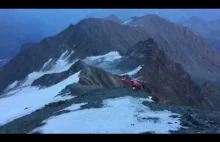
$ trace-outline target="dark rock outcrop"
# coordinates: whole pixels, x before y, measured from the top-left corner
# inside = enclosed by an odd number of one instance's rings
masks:
[[[95,90],[103,89],[103,88],[98,86],[94,86],[90,85],[91,86],[85,85],[83,85],[78,83],[74,83],[72,84],[71,84],[65,87],[66,88],[62,90],[59,95],[63,96],[67,95],[80,96],[86,93],[88,93]]]
[[[218,89],[213,85],[209,82],[206,82],[201,88],[202,101],[201,103],[202,107],[207,108],[211,110],[220,110],[220,103],[219,105],[220,99],[220,90]]]
[[[62,73],[58,73],[46,74],[39,78],[34,81],[31,86],[37,86],[41,88],[48,87],[56,84],[63,80],[64,80],[68,77],[70,76],[66,73],[68,72],[60,72]]]
[[[79,76],[80,78],[78,83],[82,84],[83,85],[88,85],[97,86],[105,88],[113,88],[122,87],[123,85],[120,81],[119,77],[115,75],[113,75],[104,71],[104,70],[94,67],[86,67],[81,71]]]

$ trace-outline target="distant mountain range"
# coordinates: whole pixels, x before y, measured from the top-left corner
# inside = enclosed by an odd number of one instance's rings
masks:
[[[187,27],[193,31],[197,34],[202,36],[203,38],[208,39],[206,40],[210,42],[209,43],[219,51],[220,51],[220,28],[219,30],[220,24],[220,19],[209,21],[203,20],[202,18],[196,17],[194,16],[182,23],[180,24],[182,25],[186,27]]]
[[[90,13],[85,17],[90,18],[103,18],[108,16],[109,15],[116,15],[120,19],[123,21],[125,21],[129,19],[134,16],[138,16],[138,17],[151,14],[155,14],[168,20],[172,22],[177,23],[183,22],[190,18],[192,16],[196,16],[206,20],[214,20],[219,18],[220,16],[220,11],[216,9],[100,9]]]
[[[156,14],[169,20],[175,23],[181,23],[189,19],[191,15],[197,16],[203,18],[207,20],[212,20],[217,19],[220,15],[219,11],[208,9],[210,10],[199,10],[201,9],[193,10],[180,10],[168,9],[164,10],[160,9],[135,9],[131,10],[121,9],[113,10],[105,9],[71,10],[46,10],[48,9],[42,10],[24,10],[20,9],[14,10],[10,10],[6,9],[0,11],[0,18],[2,22],[0,23],[0,27],[2,30],[0,34],[0,40],[1,46],[0,58],[6,58],[15,56],[19,51],[22,44],[33,42],[38,42],[44,38],[48,36],[53,36],[72,23],[74,24],[80,20],[84,18],[94,17],[105,18],[114,18],[117,22],[126,21],[133,16],[142,16],[148,14]],[[213,39],[213,45],[216,47],[218,43],[217,39]],[[115,19],[114,15],[120,18]]]

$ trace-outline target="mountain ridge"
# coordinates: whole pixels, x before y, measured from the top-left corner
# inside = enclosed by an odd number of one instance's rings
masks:
[[[20,53],[5,66],[0,71],[0,79],[1,77],[0,86],[0,90],[3,91],[8,85],[12,83],[16,80],[21,80],[25,78],[28,74],[41,68],[45,62],[52,58],[56,59],[66,50],[74,50],[75,54],[71,55],[71,61],[76,58],[84,58],[88,56],[104,54],[108,52],[116,50],[122,53],[124,52],[136,42],[142,39],[146,39],[148,36],[145,32],[140,29],[127,26],[127,27],[120,25],[115,22],[97,18],[91,18],[89,19],[85,19],[81,21],[77,24],[68,26],[68,28],[63,31],[55,36],[46,38],[39,43],[33,44],[25,44],[22,49]],[[30,60],[24,60],[28,58]]]
[[[184,106],[189,106],[201,109],[218,111],[219,109],[218,101],[220,98],[220,91],[210,82],[204,83],[201,87],[196,84],[192,79],[189,74],[185,71],[181,64],[176,63],[168,58],[164,51],[158,48],[158,46],[152,38],[147,39],[149,40],[140,41],[133,46],[123,58],[121,63],[119,63],[118,67],[123,67],[130,66],[129,63],[131,63],[135,66],[142,65],[141,69],[132,77],[137,78],[142,85],[144,90],[150,94],[157,101],[155,102]]]
[[[216,48],[216,50],[220,51],[219,44],[220,46],[219,38],[220,40],[220,30],[218,28],[220,24],[220,21],[218,19],[211,21],[206,21],[200,18],[196,17],[195,18],[191,18],[180,24],[182,25],[186,27],[187,27],[193,31],[197,34],[208,40],[211,45]]]
[[[106,17],[104,17],[104,19],[113,21],[117,23],[121,24],[122,22],[117,16],[112,14],[113,15],[110,15]]]
[[[153,14],[137,18],[135,22],[137,27],[126,25],[121,25],[115,22],[99,18],[91,18],[82,20],[75,25],[71,25],[67,28],[55,36],[46,38],[39,43],[33,44],[26,44],[18,55],[8,64],[0,70],[0,78],[5,81],[0,81],[0,89],[1,91],[14,81],[24,79],[28,74],[41,68],[45,62],[52,58],[56,59],[66,50],[75,52],[70,58],[70,62],[77,58],[84,58],[90,56],[95,56],[107,53],[111,51],[118,51],[123,54],[136,43],[141,40],[144,40],[150,37],[155,40],[159,48],[163,50],[171,60],[181,64],[184,68],[193,78],[202,80],[202,83],[208,80],[210,80],[218,82],[220,66],[220,53],[216,53],[214,49],[210,48],[204,39],[194,34],[193,32],[186,28],[175,24],[156,15]],[[33,45],[37,48],[32,48]],[[24,59],[31,58],[28,60]]]
[[[216,77],[220,78],[219,74],[220,68],[220,53],[215,50],[214,48],[210,47],[209,43],[201,37],[195,34],[189,29],[185,27],[177,25],[163,18],[153,15],[148,16],[144,16],[138,18],[129,25],[133,26],[133,25],[145,28],[149,34],[158,44],[160,49],[164,50],[170,59],[178,63],[182,64],[186,71],[190,73],[196,80],[199,78],[204,80],[208,80],[219,81],[219,79],[215,79]]]

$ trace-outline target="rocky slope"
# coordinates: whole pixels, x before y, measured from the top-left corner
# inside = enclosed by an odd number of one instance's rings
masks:
[[[145,15],[147,16],[138,17],[131,19],[127,24],[127,25],[143,27],[147,30],[147,32],[155,41],[158,45],[158,47],[164,51],[171,60],[182,65],[185,70],[191,75],[194,80],[198,81],[201,86],[205,81],[210,80],[214,82],[219,82],[220,62],[220,54],[215,49],[210,47],[206,40],[196,34],[187,28],[175,24],[168,21],[167,20],[156,15]]]
[[[202,107],[207,108],[210,110],[220,110],[220,104],[219,106],[220,96],[220,90],[218,89],[209,82],[206,82],[206,84],[205,82],[201,88],[200,92],[202,97],[202,101],[201,103]]]
[[[220,20],[219,19],[211,21],[206,21],[200,18],[196,17],[191,17],[191,18],[187,20],[180,24],[182,25],[189,28],[190,29],[207,40],[210,44],[218,50],[220,51],[219,45],[220,47],[220,40],[219,42],[220,36],[220,32],[219,28],[218,28],[220,24]]]
[[[103,70],[98,68],[92,67],[87,67],[81,71],[79,77],[79,83],[83,85],[96,86],[107,88],[113,88],[122,87],[123,85],[120,81],[119,77],[118,76],[107,73]]]
[[[93,18],[84,20],[75,25],[70,25],[67,29],[55,36],[46,38],[39,43],[31,44],[27,44],[23,46],[21,52],[5,66],[4,66],[0,72],[0,90],[3,91],[8,85],[12,83],[16,80],[21,80],[25,78],[30,72],[36,71],[42,68],[43,64],[51,58],[56,60],[61,54],[67,50],[71,51],[74,50],[76,54],[73,54],[72,59],[78,58],[84,58],[88,56],[104,54],[115,50],[123,53],[136,42],[140,40],[145,39],[149,36],[140,28],[135,28],[127,26],[123,26],[111,21],[102,19],[97,19]]]
[[[189,74],[185,71],[181,65],[176,63],[169,59],[165,53],[161,50],[158,47],[154,40],[150,38],[150,39],[144,41],[140,41],[131,48],[122,60],[122,62],[118,64],[118,67],[125,67],[130,68],[129,62],[134,66],[133,68],[143,64],[142,68],[140,70],[136,75],[142,82],[143,88],[152,95],[155,100],[160,103],[180,105],[190,106],[210,110],[219,110],[218,99],[220,99],[220,94],[215,87],[210,84],[209,85],[205,84],[201,87],[194,83]],[[208,95],[210,97],[205,97]]]

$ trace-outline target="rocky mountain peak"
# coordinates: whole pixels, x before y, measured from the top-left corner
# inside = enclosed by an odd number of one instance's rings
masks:
[[[115,15],[110,15],[104,18],[104,19],[113,21],[117,23],[122,23],[122,21]]]
[[[128,57],[131,58],[139,58],[139,59],[143,58],[147,58],[155,60],[156,58],[160,58],[165,55],[161,55],[164,54],[163,51],[159,51],[159,47],[158,49],[156,42],[155,44],[155,41],[151,38],[148,39],[143,41],[140,41],[133,46],[128,52]]]

